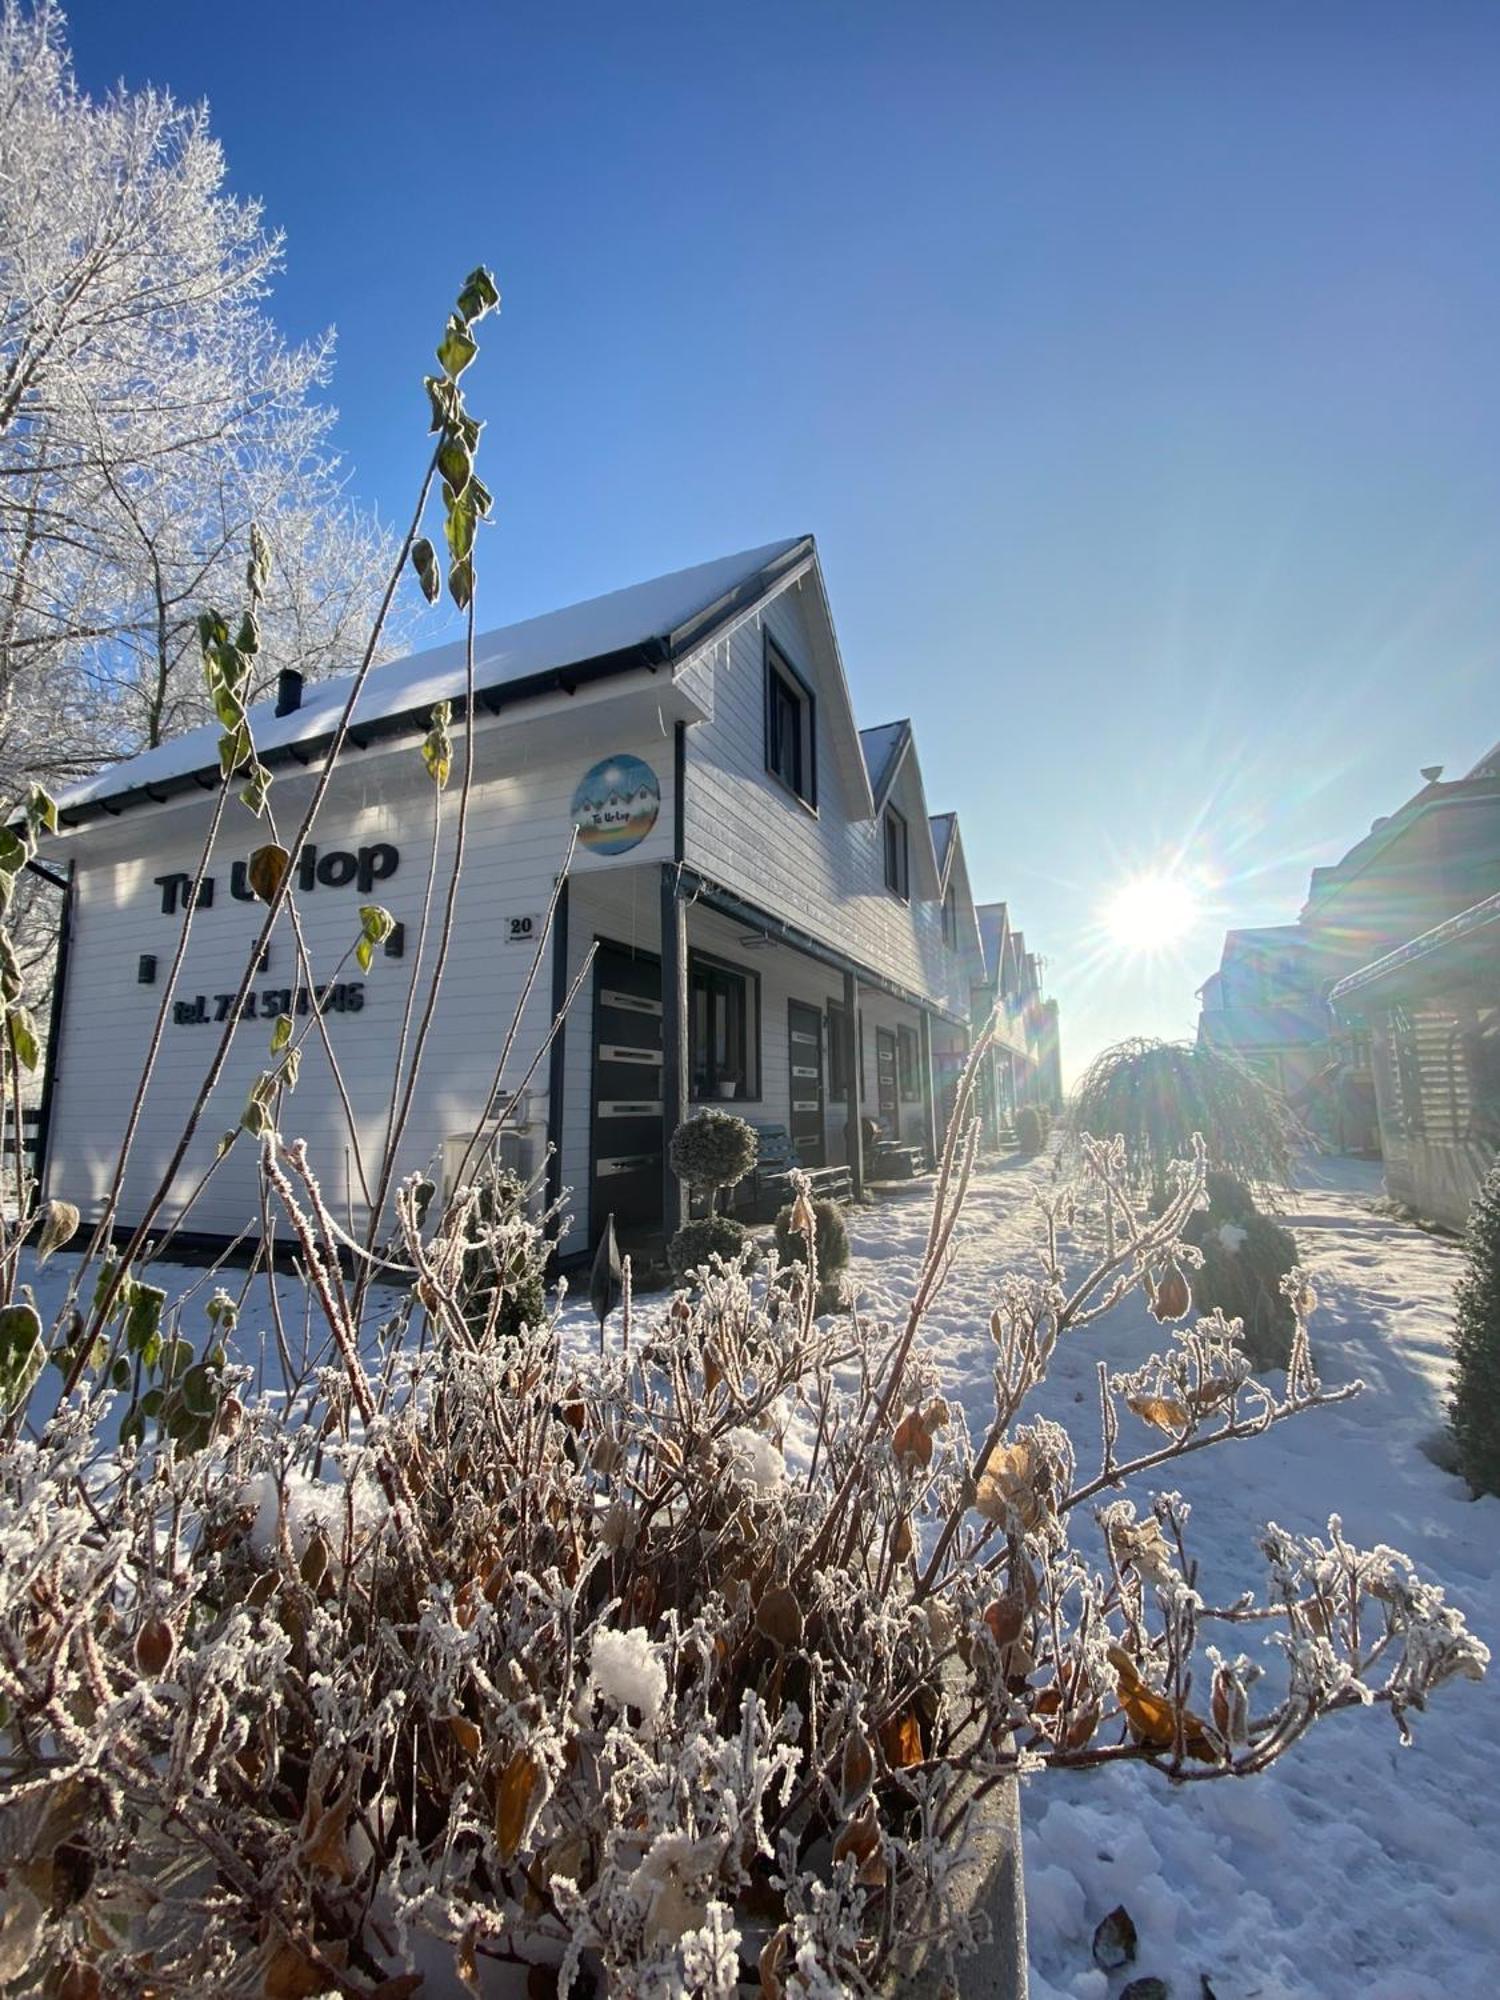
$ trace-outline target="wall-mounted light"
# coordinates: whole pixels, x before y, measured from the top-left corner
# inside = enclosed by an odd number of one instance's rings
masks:
[[[157,958],[155,954],[146,953],[139,956],[137,976],[138,984],[151,985],[155,983],[157,972]]]
[[[404,923],[396,922],[384,941],[384,952],[386,956],[396,959],[402,958],[404,954]]]

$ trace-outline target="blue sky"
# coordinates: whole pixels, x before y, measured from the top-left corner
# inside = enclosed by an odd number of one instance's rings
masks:
[[[74,0],[71,37],[85,87],[151,80],[210,103],[237,192],[259,195],[290,241],[274,310],[293,335],[337,325],[340,432],[358,498],[403,520],[427,446],[420,378],[456,283],[481,259],[496,269],[506,302],[471,381],[499,523],[484,554],[481,622],[490,625],[790,532],[817,533],[861,723],[913,716],[932,809],[958,809],[978,895],[1008,897],[1060,998],[1068,1068],[1124,1033],[1189,1034],[1224,924],[1292,920],[1308,876],[1418,786],[1420,764],[1467,768],[1500,736],[1500,10],[1490,4],[946,4],[411,6]],[[1125,953],[1101,935],[1098,913],[1122,879],[1172,860],[1212,885],[1204,917],[1177,952]]]

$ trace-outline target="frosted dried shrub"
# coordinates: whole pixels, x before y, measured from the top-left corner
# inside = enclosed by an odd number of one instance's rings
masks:
[[[0,1864],[19,1889],[3,1942],[31,1980],[82,1992],[391,1994],[474,1984],[485,1965],[536,1965],[570,1991],[585,1972],[612,1994],[730,1994],[747,1977],[768,1993],[870,1993],[913,1946],[959,1953],[978,1940],[956,1880],[990,1792],[1017,1772],[1144,1760],[1174,1782],[1258,1771],[1317,1721],[1348,1707],[1387,1706],[1403,1730],[1444,1680],[1481,1673],[1487,1656],[1437,1590],[1393,1552],[1264,1531],[1265,1591],[1216,1609],[1205,1600],[1179,1495],[1132,1500],[1124,1486],[1185,1454],[1256,1433],[1342,1397],[1312,1376],[1304,1337],[1279,1396],[1248,1372],[1233,1323],[1175,1321],[1160,1355],[1127,1376],[1100,1369],[1103,1456],[1085,1469],[1065,1431],[1025,1410],[1051,1356],[1133,1288],[1158,1291],[1201,1194],[1202,1161],[1184,1168],[1160,1217],[1133,1208],[1117,1147],[1090,1147],[1083,1186],[1043,1215],[1040,1267],[996,1285],[994,1419],[980,1438],[941,1394],[921,1331],[949,1255],[974,1152],[965,1084],[934,1206],[927,1257],[902,1323],[815,1316],[816,1271],[755,1279],[725,1267],[643,1310],[602,1358],[567,1340],[553,1318],[486,1340],[458,1291],[430,1281],[453,1220],[401,1201],[414,1294],[385,1345],[330,1325],[329,1360],[289,1419],[225,1373],[241,1413],[196,1447],[157,1427],[123,1450],[108,1448],[111,1397],[88,1372],[68,1405],[7,1453],[0,1491],[0,1686],[6,1706]],[[299,1152],[261,1141],[310,1257],[325,1251]],[[1221,1653],[1211,1635],[1251,1621],[1275,1637],[1280,1668]],[[517,1266],[512,1214],[486,1286]]]

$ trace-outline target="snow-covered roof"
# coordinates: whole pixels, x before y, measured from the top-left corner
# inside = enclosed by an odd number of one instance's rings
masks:
[[[1336,1008],[1368,988],[1415,967],[1424,966],[1436,956],[1459,946],[1469,946],[1481,941],[1495,949],[1490,933],[1500,940],[1500,893],[1460,912],[1398,948],[1341,979],[1332,988],[1328,999]]]
[[[504,690],[508,701],[521,700],[567,684],[570,668],[582,679],[679,661],[704,641],[723,617],[732,616],[814,552],[813,538],[803,535],[706,562],[479,635],[474,642],[476,699]],[[57,803],[65,822],[92,816],[92,810],[125,794],[156,797],[194,783],[202,772],[217,778],[219,727],[213,723],[95,773],[62,794]],[[355,733],[408,720],[423,727],[434,704],[445,699],[461,704],[466,685],[465,642],[460,640],[371,669],[351,718]],[[269,764],[309,751],[333,734],[353,675],[341,675],[307,685],[298,708],[279,717],[270,699],[251,707],[250,720],[258,755]]]
[[[903,754],[911,739],[911,725],[908,718],[860,730],[860,741],[877,810],[883,805],[899,768]]]
[[[957,824],[957,815],[953,812],[929,816],[934,850],[940,875],[945,881],[949,854]]]

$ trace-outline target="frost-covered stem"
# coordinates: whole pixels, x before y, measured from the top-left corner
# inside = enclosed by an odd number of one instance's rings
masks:
[[[294,1044],[299,1048],[309,1032],[317,1033],[338,1094],[349,1139],[349,1150],[362,1194],[367,1206],[370,1200],[357,1121],[323,1010],[315,1004],[310,1007],[310,1023]],[[292,926],[298,967],[308,990],[315,994],[317,986],[295,896],[287,900],[286,909]],[[332,971],[331,979],[337,980],[354,950],[352,943],[347,946]]]
[[[453,854],[434,963],[423,1009],[414,1039],[404,1083],[399,1084],[399,1105],[388,1124],[365,1240],[366,1252],[373,1254],[397,1153],[408,1121],[424,1054],[441,991],[446,962],[455,928],[457,901],[465,851],[469,809],[474,777],[475,593],[471,590],[467,607],[465,643],[464,763],[455,828]],[[365,1263],[355,1275],[353,1306],[357,1316],[367,1290],[371,1266]]]
[[[1214,1431],[1176,1439],[1158,1450],[1115,1465],[1107,1472],[1102,1472],[1058,1502],[1059,1511],[1067,1511],[1110,1486],[1121,1486],[1139,1474],[1170,1460],[1225,1442],[1256,1436],[1273,1425],[1303,1412],[1347,1400],[1363,1391],[1363,1383],[1358,1381],[1336,1389],[1319,1391],[1298,1400],[1271,1405],[1250,1418],[1230,1422]]]
[[[578,837],[576,824],[571,831],[561,870],[555,876],[533,957],[511,1018],[479,1120],[460,1163],[455,1184],[462,1185],[469,1171],[475,1151],[480,1144],[484,1128],[502,1096],[504,1071],[509,1061],[525,1009],[544,960],[553,929],[558,905],[564,887],[569,879]],[[565,1017],[571,1002],[571,993],[562,1011]],[[555,1022],[547,1039],[549,1045],[556,1028]],[[595,947],[590,947],[590,963]]]

